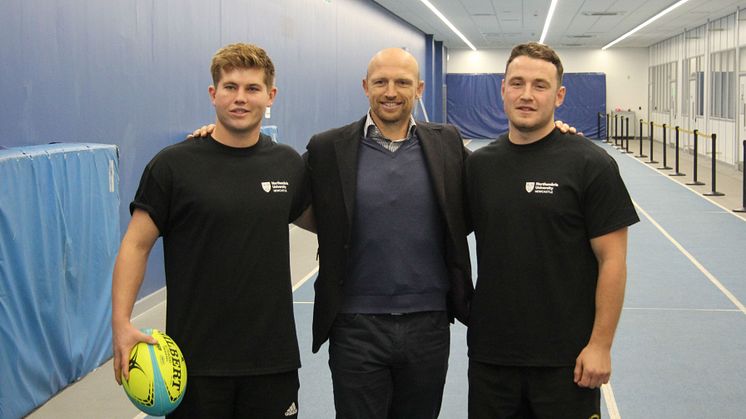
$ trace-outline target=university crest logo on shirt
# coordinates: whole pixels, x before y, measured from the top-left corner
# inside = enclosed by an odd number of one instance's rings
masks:
[[[276,181],[269,181],[261,182],[261,186],[263,190],[267,193],[287,193],[289,186],[289,182],[284,180],[280,180]]]
[[[535,182],[526,182],[525,184],[525,188],[526,192],[530,193],[534,190],[535,184]]]

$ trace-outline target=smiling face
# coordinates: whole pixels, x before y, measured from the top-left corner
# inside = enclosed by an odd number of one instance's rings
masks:
[[[239,68],[228,71],[222,70],[217,86],[210,86],[209,91],[217,116],[216,128],[213,136],[217,141],[226,142],[230,145],[236,141],[243,144],[247,138],[252,139],[251,146],[258,140],[259,132],[266,108],[271,105],[276,94],[276,88],[266,86],[265,81],[265,73],[262,69],[252,68]]]
[[[367,75],[363,82],[363,88],[369,100],[372,118],[378,127],[388,137],[403,138],[409,123],[415,103],[424,90],[424,82],[419,79],[418,64],[412,55],[402,49],[392,48],[383,50],[376,54],[369,63]]]
[[[560,85],[558,71],[554,64],[548,61],[523,55],[514,58],[507,67],[501,90],[503,98],[505,112],[509,120],[510,138],[512,142],[531,142],[542,138],[550,133],[554,128],[554,109],[562,104],[565,94],[565,88]]]

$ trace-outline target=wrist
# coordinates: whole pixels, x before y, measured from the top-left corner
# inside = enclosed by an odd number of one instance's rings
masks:
[[[112,316],[112,328],[115,329],[121,329],[126,327],[130,325],[130,320],[129,318],[124,316],[120,316],[116,317]]]
[[[606,339],[602,339],[591,337],[587,345],[587,347],[591,347],[596,349],[610,351],[611,349],[612,344],[611,340]]]

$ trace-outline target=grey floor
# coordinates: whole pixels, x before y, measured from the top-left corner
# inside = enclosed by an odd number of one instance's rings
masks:
[[[595,142],[616,158],[642,220],[630,230],[628,283],[626,300],[613,351],[614,370],[610,384],[603,389],[603,416],[613,418],[746,418],[746,274],[746,216],[729,210],[742,206],[742,173],[722,165],[718,169],[717,190],[727,194],[722,197],[706,197],[701,195],[711,189],[709,168],[701,158],[698,180],[709,183],[703,186],[687,186],[682,183],[691,181],[691,154],[681,153],[680,170],[689,176],[675,178],[656,168],[661,164],[646,164],[643,159],[623,154],[607,144]],[[311,338],[310,334],[316,247],[314,235],[294,228],[291,233],[295,311],[302,356],[300,404],[300,417],[315,419],[333,418],[333,403],[325,347],[317,354],[310,354]],[[28,417],[36,418],[142,418],[114,381],[110,361],[77,383],[70,386]],[[465,328],[457,323],[452,329],[452,350],[441,419],[462,419],[466,417],[466,360]],[[138,327],[163,327],[165,293],[161,291],[138,303],[135,322]],[[472,141],[470,147],[474,149],[485,145],[487,141]],[[661,143],[656,143],[656,161],[661,159]],[[632,140],[630,150],[637,151],[639,146]],[[669,166],[673,166],[672,152],[669,148]]]

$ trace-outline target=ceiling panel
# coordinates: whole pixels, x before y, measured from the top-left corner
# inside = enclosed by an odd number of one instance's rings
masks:
[[[478,49],[495,48],[509,48],[518,42],[539,41],[551,0],[430,0]],[[559,0],[546,41],[549,45],[594,48],[602,47],[671,5],[676,0]],[[689,29],[705,24],[708,19],[714,20],[746,7],[746,0],[691,0],[662,18],[619,43],[614,47],[646,47]],[[374,0],[379,4],[404,20],[453,49],[469,48],[419,0]]]

